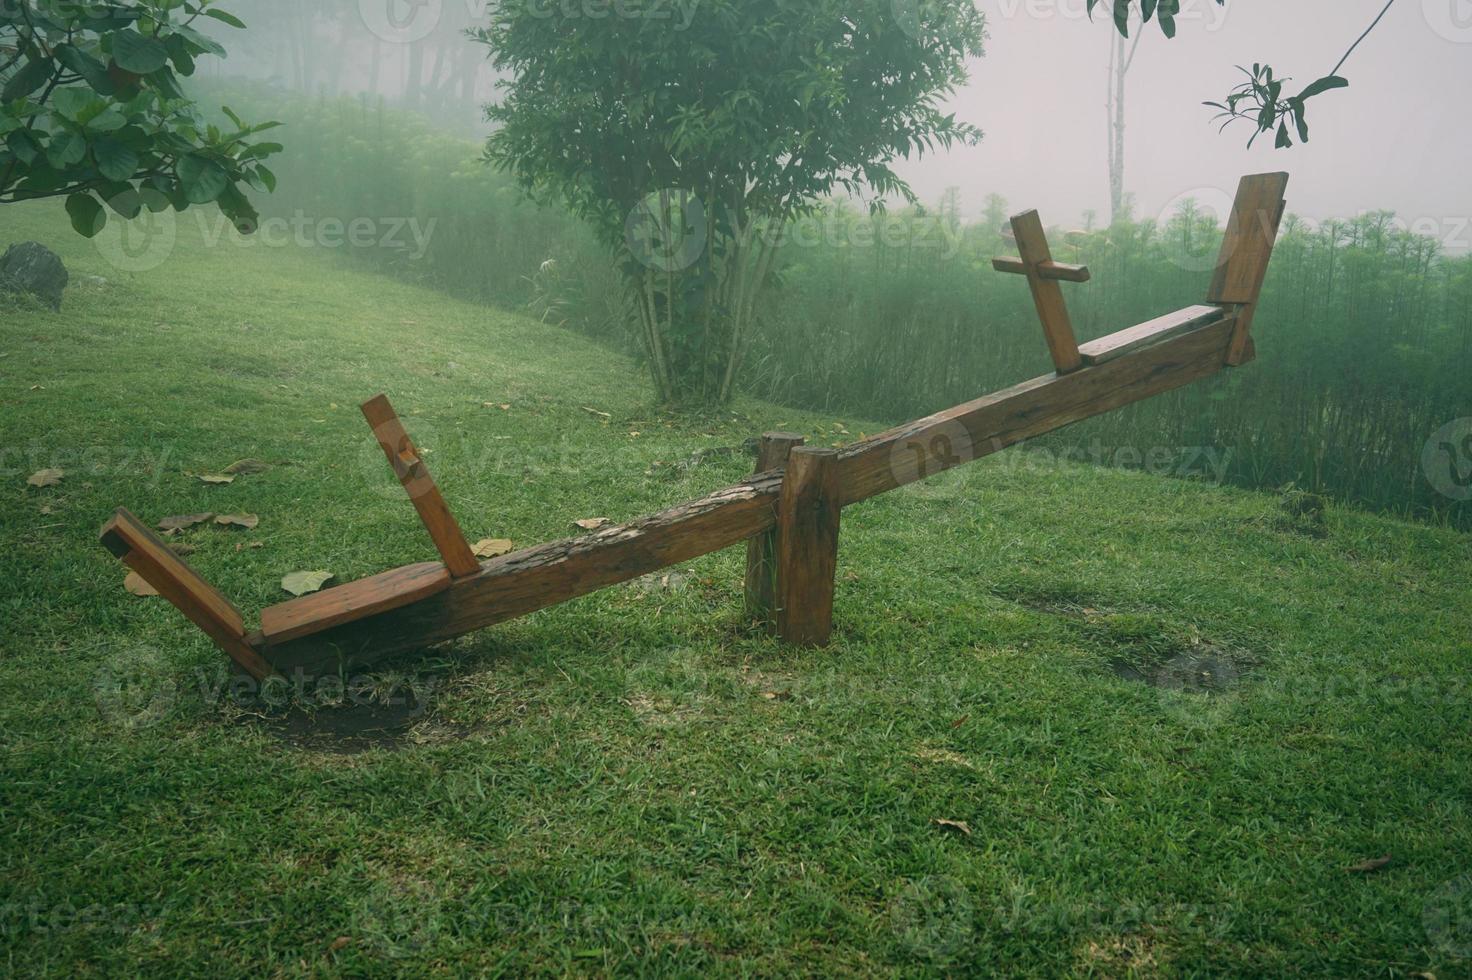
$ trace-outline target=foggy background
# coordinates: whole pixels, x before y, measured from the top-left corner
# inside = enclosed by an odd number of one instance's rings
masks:
[[[1456,253],[1471,248],[1472,183],[1465,178],[1472,148],[1462,94],[1472,91],[1472,4],[1465,0],[1399,0],[1343,68],[1352,86],[1310,102],[1311,142],[1276,151],[1268,134],[1248,151],[1249,127],[1239,122],[1219,136],[1203,100],[1221,100],[1241,77],[1235,66],[1264,60],[1301,86],[1328,72],[1382,8],[1380,0],[1296,0],[1292,2],[1185,0],[1174,41],[1149,24],[1128,78],[1125,186],[1141,219],[1167,212],[1185,195],[1219,211],[1244,172],[1291,170],[1290,211],[1319,220],[1386,208]],[[1002,194],[1013,208],[1038,207],[1052,224],[1082,223],[1087,210],[1109,220],[1106,91],[1113,31],[1106,14],[1089,21],[1084,0],[984,0],[990,36],[986,56],[973,62],[971,84],[951,104],[961,117],[985,130],[983,144],[938,153],[898,165],[924,201],[935,203],[948,188],[959,188],[962,217],[979,218],[986,193]],[[316,94],[378,93],[392,104],[423,111],[460,136],[484,137],[481,105],[495,96],[495,76],[485,61],[485,48],[464,38],[463,29],[483,21],[489,0],[252,0],[237,7],[251,29],[214,31],[232,50],[229,60],[201,63],[213,75],[242,75]],[[699,14],[699,0],[672,0],[672,18]],[[912,0],[892,0],[899,12]]]

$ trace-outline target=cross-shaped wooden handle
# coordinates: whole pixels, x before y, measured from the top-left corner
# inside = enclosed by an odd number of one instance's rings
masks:
[[[1013,217],[1011,223],[1021,258],[994,258],[993,267],[998,271],[1026,275],[1051,355],[1059,374],[1066,374],[1081,368],[1082,360],[1059,281],[1086,282],[1090,279],[1089,270],[1083,266],[1061,264],[1053,261],[1049,245],[1038,212],[1031,210]]]

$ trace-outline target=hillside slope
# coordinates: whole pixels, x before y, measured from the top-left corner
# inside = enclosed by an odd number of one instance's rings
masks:
[[[341,709],[330,683],[314,681],[288,698],[220,688],[222,657],[163,601],[130,595],[95,531],[120,504],[149,520],[205,512],[258,515],[256,530],[200,525],[181,534],[194,564],[252,617],[293,570],[327,569],[342,582],[434,554],[357,412],[357,402],[386,390],[420,443],[468,535],[530,543],[569,535],[581,517],[631,518],[725,485],[750,469],[738,446],[764,429],[794,429],[828,445],[874,428],[749,402],[703,419],[660,415],[635,367],[573,334],[358,272],[317,248],[211,245],[188,214],[161,266],[131,273],[67,232],[58,208],[6,208],[0,239],[38,238],[62,250],[75,278],[63,313],[0,306],[0,511],[4,625],[0,656],[0,961],[14,974],[159,971],[230,975],[432,972],[880,973],[1472,975],[1472,689],[1472,537],[1331,508],[1323,521],[1287,515],[1276,497],[1010,453],[846,512],[833,648],[788,652],[743,623],[737,551],[541,613],[357,680]],[[216,487],[196,479],[249,457],[271,467]],[[58,486],[31,488],[26,477],[49,466],[66,471]],[[1364,874],[1348,868],[1386,854],[1390,865]]]

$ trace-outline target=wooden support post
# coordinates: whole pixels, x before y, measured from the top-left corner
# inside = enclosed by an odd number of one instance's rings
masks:
[[[1289,174],[1280,172],[1242,177],[1225,234],[1216,270],[1206,302],[1236,309],[1236,328],[1225,359],[1228,366],[1239,366],[1252,360],[1253,352],[1250,329],[1272,256],[1278,232],[1286,207],[1285,196]]]
[[[745,582],[745,603],[748,617],[770,626],[775,625],[776,591],[776,529],[769,529],[749,540]],[[804,445],[804,438],[796,433],[772,432],[762,435],[755,473],[760,474],[787,467],[791,450]]]
[[[778,503],[777,518],[777,563],[778,633],[784,642],[797,646],[826,647],[831,637],[841,509],[843,504],[838,451],[803,447],[791,451]]]
[[[408,494],[451,575],[457,579],[479,574],[481,566],[385,394],[381,394],[362,406],[362,411],[396,475]]]
[[[200,629],[242,669],[257,680],[265,680],[276,672],[246,639],[242,615],[227,599],[211,586],[149,529],[126,509],[120,509],[102,530],[100,537],[104,546],[146,581]]]
[[[1064,265],[1053,262],[1049,245],[1038,212],[1031,210],[1011,218],[1012,228],[1020,254],[1020,259],[1005,258],[994,260],[993,265],[998,271],[1026,274],[1050,353],[1060,376],[1078,370],[1083,363],[1059,281],[1087,282],[1090,274],[1085,267]]]

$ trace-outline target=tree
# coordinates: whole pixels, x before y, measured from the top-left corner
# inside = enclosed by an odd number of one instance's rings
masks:
[[[783,228],[833,192],[872,193],[875,207],[889,194],[916,201],[908,185],[891,170],[891,162],[941,146],[979,141],[980,131],[941,110],[942,100],[966,81],[966,58],[981,55],[985,27],[971,0],[707,0],[699,5],[614,5],[600,17],[543,0],[505,0],[473,35],[491,49],[493,66],[507,76],[502,100],[486,109],[498,129],[487,142],[487,159],[511,172],[537,198],[564,201],[620,258],[658,398],[676,404],[720,403],[730,398]]]
[[[227,108],[223,110],[235,128],[228,133],[206,122],[180,86],[179,77],[193,75],[196,59],[206,55],[225,56],[225,49],[193,26],[202,16],[239,29],[245,25],[209,0],[0,0],[0,204],[64,196],[74,229],[90,238],[105,226],[108,208],[131,219],[146,207],[153,211],[216,203],[244,234],[254,231],[258,216],[241,187],[273,191],[276,178],[262,162],[282,146],[250,139],[278,124],[246,125]]]

